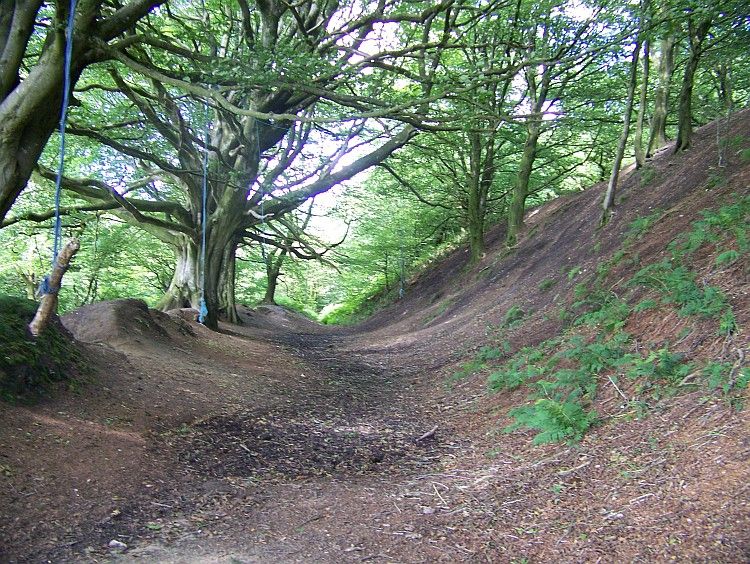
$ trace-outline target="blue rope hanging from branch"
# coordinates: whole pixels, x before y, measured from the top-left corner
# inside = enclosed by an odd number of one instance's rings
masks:
[[[53,254],[51,263],[54,270],[60,249],[62,235],[61,216],[60,212],[61,204],[62,181],[64,173],[65,161],[65,133],[70,95],[72,88],[72,79],[71,75],[73,38],[75,15],[78,0],[70,0],[65,35],[65,48],[64,59],[62,104],[59,125],[60,144],[58,166],[56,181],[54,206],[55,212]],[[48,275],[42,280],[39,291],[40,294],[53,294],[59,292],[59,287],[51,288]]]

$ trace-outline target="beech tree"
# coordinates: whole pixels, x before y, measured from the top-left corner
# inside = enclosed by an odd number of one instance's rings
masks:
[[[281,2],[239,3],[235,9],[222,4],[170,14],[154,25],[154,31],[120,50],[104,49],[117,62],[81,87],[97,98],[82,96],[83,107],[72,113],[69,132],[96,142],[131,159],[127,181],[98,178],[65,178],[64,186],[87,201],[86,210],[98,203],[144,228],[176,249],[177,261],[173,281],[159,307],[198,306],[201,275],[199,259],[204,160],[206,156],[208,201],[205,288],[209,326],[216,326],[221,295],[231,296],[231,278],[221,273],[233,271],[234,252],[241,236],[262,222],[281,217],[310,198],[380,162],[412,138],[419,128],[431,127],[425,104],[446,94],[427,90],[423,96],[399,98],[389,88],[389,77],[410,73],[401,61],[445,46],[445,38],[434,42],[418,33],[422,22],[442,14],[451,22],[452,2],[427,7],[395,1],[363,6],[356,2],[304,3],[292,6]],[[185,31],[185,41],[157,32],[171,25]],[[313,143],[319,152],[313,159],[308,151]],[[103,118],[102,99],[110,109]],[[224,308],[232,319],[232,303]],[[205,115],[195,102],[206,105]],[[354,149],[357,159],[345,155]]]
[[[13,204],[26,185],[33,170],[58,121],[63,97],[63,78],[66,22],[68,18],[69,1],[45,2],[41,0],[14,1],[2,0],[0,4],[0,222],[4,219]],[[126,3],[101,0],[80,0],[76,11],[72,39],[71,83],[75,84],[86,67],[105,60],[122,50],[126,44],[139,37],[142,27],[137,23],[165,0],[132,0]]]
[[[586,75],[587,69],[608,43],[619,42],[622,32],[618,29],[608,37],[595,22],[601,10],[596,11],[584,19],[576,18],[553,3],[524,4],[523,21],[534,22],[523,29],[523,35],[519,38],[524,65],[523,77],[526,109],[522,118],[525,129],[525,137],[508,211],[506,245],[510,247],[514,246],[524,225],[524,217],[531,178],[542,135],[556,124],[554,105],[564,100],[565,91],[572,82]]]

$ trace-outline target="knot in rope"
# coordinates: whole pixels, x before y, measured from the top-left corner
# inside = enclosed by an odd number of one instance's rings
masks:
[[[44,295],[54,295],[59,293],[60,289],[59,285],[55,287],[51,284],[49,276],[45,276],[40,283],[36,294],[40,297]]]

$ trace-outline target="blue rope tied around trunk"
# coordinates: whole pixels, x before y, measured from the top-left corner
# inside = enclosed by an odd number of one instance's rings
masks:
[[[64,174],[65,156],[65,133],[72,79],[71,75],[74,19],[78,0],[70,0],[65,36],[66,43],[64,57],[62,106],[59,124],[60,147],[55,192],[55,213],[52,269],[54,270],[60,248],[62,235],[60,210],[61,204],[62,179]],[[49,276],[45,276],[39,287],[39,295],[59,293],[59,287],[54,288],[50,286]]]
[[[205,299],[205,284],[206,276],[205,272],[206,250],[207,228],[207,203],[208,181],[208,170],[209,122],[208,107],[206,107],[205,112],[204,150],[203,159],[202,199],[201,221],[202,227],[200,261],[200,299],[199,322],[203,324],[208,314],[208,311]]]

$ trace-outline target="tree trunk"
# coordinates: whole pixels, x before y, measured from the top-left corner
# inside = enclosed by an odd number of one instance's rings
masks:
[[[531,118],[527,126],[527,135],[522,154],[516,182],[513,189],[508,217],[506,245],[512,248],[517,242],[518,236],[523,228],[524,224],[525,202],[528,196],[529,185],[541,130],[540,118],[536,117]]]
[[[636,161],[636,169],[645,166],[646,154],[643,147],[643,138],[644,124],[647,105],[647,99],[650,69],[650,42],[648,39],[644,42],[643,51],[643,74],[641,87],[634,142],[634,146]]]
[[[268,256],[266,263],[267,282],[265,294],[262,303],[267,304],[276,305],[275,296],[282,264],[283,264],[284,254],[282,251],[282,254],[275,258],[273,254]]]
[[[485,206],[486,198],[481,197],[483,185],[481,175],[482,169],[481,162],[482,150],[479,133],[472,131],[469,135],[470,145],[468,189],[467,208],[467,226],[469,234],[470,260],[471,264],[478,262],[482,257],[485,251],[484,233],[485,221]]]
[[[226,321],[233,324],[240,325],[241,321],[237,312],[235,292],[236,272],[236,251],[237,243],[234,241],[224,249],[223,266],[220,272],[219,285],[219,315]]]
[[[690,54],[687,62],[680,92],[678,115],[678,132],[675,147],[675,152],[683,151],[690,147],[692,139],[692,96],[695,74],[697,70],[703,50],[703,44],[711,25],[711,19],[707,18],[699,22],[697,26],[693,26],[692,20],[689,20]]]
[[[63,59],[64,33],[57,33],[47,40],[52,42],[44,51],[39,61],[22,81],[10,91],[2,93],[4,97],[0,101],[0,224],[26,184],[46,144],[56,127],[62,101]],[[72,68],[72,84],[77,80],[83,68]]]
[[[169,286],[165,294],[157,304],[156,308],[165,311],[172,309],[188,307],[199,309],[200,305],[199,254],[199,248],[190,238],[184,237],[182,244],[175,249],[175,269]]]
[[[732,110],[734,105],[733,100],[731,69],[731,65],[725,62],[719,62],[715,70],[718,82],[717,87],[717,92],[720,100],[724,108],[729,112]]]
[[[640,38],[638,39],[633,53],[630,69],[626,105],[623,118],[623,128],[612,168],[612,171],[603,203],[603,214],[601,222],[602,224],[606,223],[608,213],[615,204],[615,196],[621,167],[628,138],[634,101],[638,70],[638,63],[641,46]]]
[[[235,235],[238,225],[241,225],[241,208],[238,215],[236,208],[234,211],[222,208],[218,208],[210,217],[206,248],[204,296],[208,314],[204,322],[205,326],[214,330],[218,329],[220,305],[221,278],[225,267],[225,255],[227,248],[231,248],[232,256],[234,258],[235,246]],[[234,293],[233,283],[231,291]]]
[[[47,282],[47,287],[45,292],[42,296],[40,304],[34,317],[28,327],[31,334],[35,338],[39,336],[49,323],[51,318],[57,311],[58,299],[58,295],[61,285],[63,276],[69,267],[69,263],[80,248],[80,243],[77,239],[73,239],[65,245],[56,258],[55,264]]]
[[[390,290],[388,271],[389,267],[389,254],[387,249],[385,249],[384,256],[384,265],[383,269],[385,286],[385,291],[387,294]]]
[[[660,55],[657,86],[655,91],[654,106],[649,141],[647,151],[648,156],[652,155],[654,151],[663,146],[668,142],[666,134],[666,121],[668,113],[670,83],[674,69],[674,57],[675,39],[674,35],[669,35],[661,39],[660,46]]]

